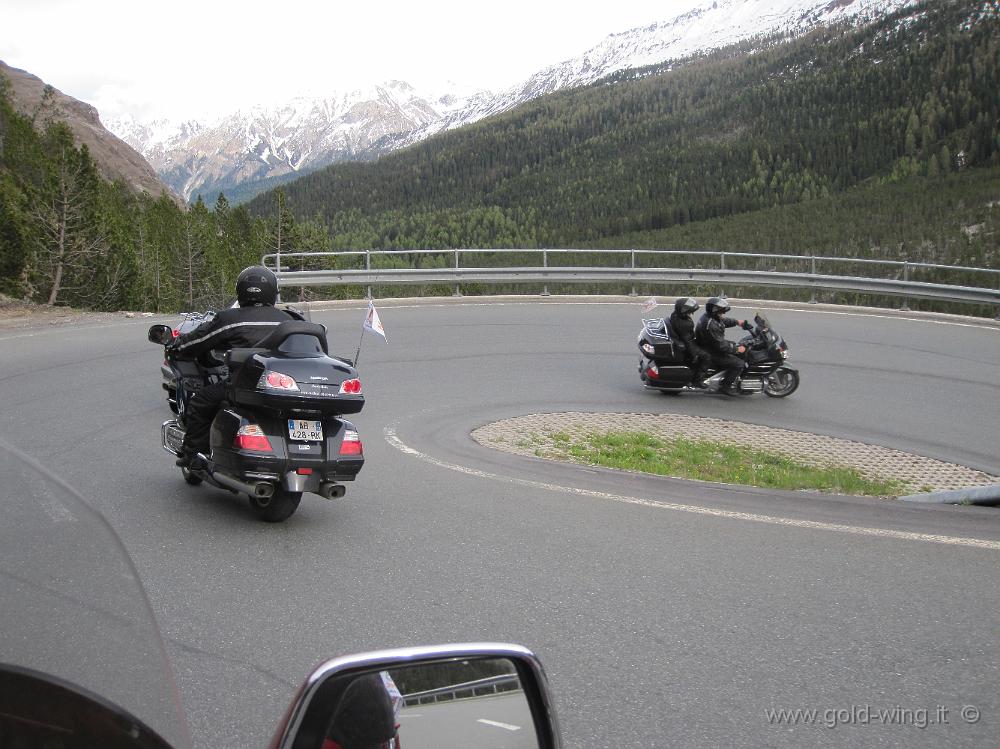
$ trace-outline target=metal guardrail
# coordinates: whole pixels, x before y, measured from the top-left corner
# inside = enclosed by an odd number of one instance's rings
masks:
[[[515,674],[504,674],[464,683],[402,695],[405,705],[416,705],[442,701],[476,697],[503,692],[512,692],[520,689],[519,677]]]
[[[457,296],[463,283],[543,283],[548,294],[547,283],[630,283],[651,283],[682,283],[761,286],[806,289],[823,291],[850,291],[912,298],[1000,305],[1000,269],[983,268],[898,261],[801,255],[670,250],[538,249],[457,249],[453,250],[308,252],[289,252],[264,255],[261,263],[275,269],[283,286],[338,285],[362,285],[370,287],[376,284],[453,284]],[[506,255],[540,255],[541,266],[467,266],[461,262],[465,256],[489,254],[494,262]],[[394,256],[418,256],[449,257],[449,267],[402,268],[392,267]],[[593,255],[609,258],[625,256],[628,264],[613,266],[584,266],[575,263],[579,258]],[[928,271],[976,281],[972,283],[945,283],[914,280]],[[664,266],[661,259],[681,257],[695,258],[694,262]],[[849,274],[821,273],[837,266],[848,266]],[[563,264],[551,263],[561,259]]]

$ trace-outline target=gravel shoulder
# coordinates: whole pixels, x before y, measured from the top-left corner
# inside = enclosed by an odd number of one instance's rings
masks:
[[[0,295],[0,332],[41,329],[56,326],[104,323],[142,316],[153,316],[152,313],[146,313],[126,311],[106,312],[93,312],[58,306],[53,307],[25,302]]]

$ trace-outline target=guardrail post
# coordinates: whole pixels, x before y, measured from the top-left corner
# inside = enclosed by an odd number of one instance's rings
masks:
[[[366,272],[370,274],[371,268],[371,261],[370,248],[366,248],[365,252],[366,268]],[[367,290],[367,298],[372,300],[372,289],[371,285],[368,285]]]
[[[997,309],[997,315],[995,318],[996,320],[1000,320],[1000,304],[998,304]],[[1000,271],[997,271],[998,285],[998,292],[1000,292]]]
[[[543,249],[543,268],[547,270],[548,267],[547,262],[547,249]],[[543,286],[542,296],[548,296],[549,292],[548,287],[546,282]]]
[[[632,272],[633,278],[630,294],[633,297],[637,296],[634,280],[635,262],[635,250],[636,249],[632,248],[630,254],[630,267]]]
[[[810,256],[811,266],[811,270],[810,272],[812,276],[816,276],[816,257],[814,256]],[[809,301],[810,304],[816,304],[817,302],[815,290],[815,285],[811,289],[811,297]]]
[[[459,266],[459,251],[457,248],[454,251],[454,255],[455,259],[454,266],[457,273]],[[453,297],[461,297],[460,286],[457,280],[454,287]]]
[[[903,279],[904,283],[909,283],[909,263],[904,261],[903,266]],[[901,311],[910,311],[907,303],[905,297],[900,308]]]

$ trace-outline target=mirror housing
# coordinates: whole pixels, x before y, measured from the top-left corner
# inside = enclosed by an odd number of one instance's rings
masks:
[[[149,329],[147,338],[151,342],[162,345],[166,345],[173,340],[173,331],[168,325],[152,325]]]
[[[362,693],[379,692],[381,701],[369,701],[365,717],[370,724],[381,718],[382,726],[388,721],[390,734],[383,731],[374,745],[387,749],[481,745],[471,735],[476,731],[494,731],[504,746],[545,749],[559,749],[562,744],[542,665],[533,653],[517,644],[477,643],[386,650],[336,658],[320,665],[303,684],[271,742],[271,749],[319,749],[350,746],[336,742],[351,711],[351,720],[358,720],[357,697]],[[454,710],[467,711],[461,737],[448,733],[455,730]],[[463,674],[480,675],[484,672],[496,675],[470,680]],[[368,724],[362,730],[379,731]]]

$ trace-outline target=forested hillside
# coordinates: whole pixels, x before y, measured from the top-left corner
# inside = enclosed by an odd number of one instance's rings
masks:
[[[302,221],[318,222],[331,233],[334,247],[423,248],[514,246],[628,245],[636,231],[658,242],[656,231],[732,216],[759,216],[763,226],[775,221],[774,208],[827,200],[858,188],[911,182],[914,193],[936,193],[941,182],[956,186],[954,174],[968,174],[1000,165],[1000,8],[991,2],[931,2],[862,30],[828,29],[794,41],[765,43],[760,40],[721,51],[669,72],[639,71],[610,82],[548,96],[512,112],[443,135],[371,164],[341,164],[285,186],[289,208]],[[817,224],[815,231],[797,233],[796,242],[829,250],[837,247]],[[837,205],[861,214],[840,216],[862,230],[865,201],[847,201]],[[665,239],[718,243],[718,238],[699,231],[661,235]],[[266,194],[249,203],[251,212],[262,216],[274,211],[275,196]],[[915,238],[903,224],[909,242],[937,241],[940,229],[921,220],[924,233]],[[898,246],[900,241],[879,228],[870,243]],[[904,201],[907,191],[887,191],[883,199]],[[757,250],[775,246],[761,230]],[[896,210],[903,216],[911,206],[900,201]]]
[[[87,146],[75,146],[71,130],[62,122],[50,119],[43,108],[29,116],[19,114],[11,105],[9,89],[0,75],[0,294],[34,303],[99,309],[168,310],[200,308],[229,299],[236,273],[282,243],[303,242],[288,221],[253,219],[244,207],[231,207],[221,198],[211,210],[199,202],[185,210],[165,195],[157,200],[101,178]]]

